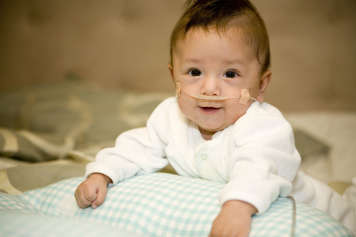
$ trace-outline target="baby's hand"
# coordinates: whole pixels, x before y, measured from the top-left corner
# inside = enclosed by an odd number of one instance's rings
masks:
[[[80,208],[86,208],[90,206],[92,206],[92,208],[95,208],[103,203],[105,199],[107,192],[107,185],[112,182],[110,178],[103,174],[97,173],[93,173],[84,181],[78,186],[75,192],[75,196],[77,203]]]
[[[212,228],[209,237],[248,237],[250,229],[251,223],[252,215],[257,212],[255,207],[245,202],[236,200],[231,200],[224,203],[220,212],[213,222]]]

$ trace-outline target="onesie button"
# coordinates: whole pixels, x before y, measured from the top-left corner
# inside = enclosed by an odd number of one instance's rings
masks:
[[[206,153],[202,153],[201,155],[200,153],[200,159],[203,160],[207,160],[208,159],[208,155]]]

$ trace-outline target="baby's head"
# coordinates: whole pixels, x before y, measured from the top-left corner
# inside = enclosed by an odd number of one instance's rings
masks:
[[[198,126],[204,137],[209,139],[212,134],[229,126],[245,113],[252,101],[242,105],[238,99],[234,99],[222,101],[197,100],[196,97],[236,98],[240,96],[242,89],[248,89],[250,94],[259,101],[263,101],[263,94],[271,78],[270,67],[270,57],[269,40],[264,22],[253,5],[247,0],[188,0],[183,14],[177,23],[171,35],[170,54],[170,70],[179,95],[178,102],[183,113],[194,123]]]
[[[174,62],[174,54],[177,45],[177,41],[184,39],[190,30],[200,28],[207,31],[212,28],[222,33],[227,29],[232,27],[242,31],[244,39],[254,52],[257,59],[261,66],[261,73],[266,72],[270,66],[270,51],[268,34],[263,20],[260,16],[255,7],[247,0],[187,0],[185,11],[176,24],[172,32],[170,42],[170,62],[172,66]]]

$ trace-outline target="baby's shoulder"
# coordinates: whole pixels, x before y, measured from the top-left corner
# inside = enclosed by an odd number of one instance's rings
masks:
[[[247,117],[255,117],[256,115],[270,117],[274,117],[277,119],[285,119],[281,111],[274,106],[268,103],[264,102],[260,103],[261,102],[254,102],[247,111],[246,114]]]
[[[257,137],[264,137],[268,135],[275,134],[284,134],[288,136],[293,132],[291,126],[280,111],[275,107],[267,103],[263,103],[255,102],[250,107],[244,116],[243,116],[234,124],[233,129],[233,136],[240,141],[244,140],[248,140]]]
[[[265,102],[262,103],[258,102],[254,102],[250,107],[244,115],[237,121],[236,125],[246,127],[251,126],[256,127],[269,127],[273,124],[289,124],[289,123],[284,116],[281,111],[272,105]]]
[[[172,128],[180,126],[180,127],[187,123],[185,118],[180,111],[178,103],[176,98],[174,97],[169,97],[160,103],[154,110],[149,118],[147,122],[147,126],[151,126],[160,127],[161,130],[166,130],[166,132],[172,131]]]
[[[172,116],[177,116],[179,111],[179,107],[177,101],[175,97],[169,97],[165,99],[159,104],[157,106],[154,110],[151,115],[151,117],[161,117]]]

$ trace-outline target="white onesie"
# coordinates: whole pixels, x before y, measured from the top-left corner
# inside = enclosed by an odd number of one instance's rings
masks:
[[[260,214],[267,210],[271,203],[280,196],[292,195],[298,201],[307,203],[328,213],[355,232],[355,215],[351,206],[327,186],[298,171],[301,159],[299,154],[295,147],[293,131],[290,125],[276,108],[266,103],[254,102],[249,108],[246,113],[233,124],[225,129],[214,134],[211,140],[204,140],[196,126],[186,119],[179,109],[176,98],[168,98],[157,107],[148,119],[146,127],[130,130],[120,135],[117,139],[114,147],[101,150],[97,155],[96,161],[87,165],[86,175],[96,172],[103,173],[112,179],[116,183],[133,175],[154,172],[166,166],[169,162],[179,175],[202,178],[226,184],[220,195],[221,204],[228,200],[240,200],[245,201],[255,206]]]

